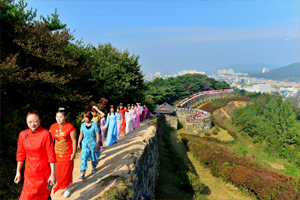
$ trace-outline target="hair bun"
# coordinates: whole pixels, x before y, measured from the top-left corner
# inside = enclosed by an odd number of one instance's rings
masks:
[[[66,108],[61,107],[57,110],[62,111],[66,110],[64,109]]]

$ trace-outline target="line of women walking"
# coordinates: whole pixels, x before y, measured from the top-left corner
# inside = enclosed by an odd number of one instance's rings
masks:
[[[51,126],[49,131],[41,127],[41,118],[39,112],[35,110],[28,112],[26,118],[28,129],[20,132],[18,140],[18,145],[16,158],[17,162],[17,170],[14,182],[17,183],[21,180],[21,169],[25,160],[24,184],[20,199],[41,200],[51,199],[50,194],[53,186],[53,193],[63,189],[65,190],[64,195],[67,199],[71,194],[70,186],[73,182],[73,172],[76,149],[81,149],[80,179],[84,179],[87,167],[87,161],[92,161],[92,173],[96,172],[100,154],[103,150],[105,130],[108,128],[105,145],[108,146],[117,142],[120,136],[128,134],[137,127],[139,127],[141,121],[147,118],[147,107],[139,104],[129,104],[124,108],[122,102],[116,109],[115,113],[112,105],[105,121],[105,114],[92,102],[92,109],[87,110],[82,114],[83,122],[80,128],[80,135],[76,143],[76,131],[73,125],[67,122],[67,111],[63,108],[59,108],[56,114],[56,123]]]

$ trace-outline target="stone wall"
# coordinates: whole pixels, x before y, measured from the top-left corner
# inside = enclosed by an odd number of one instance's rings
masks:
[[[131,174],[133,182],[133,190],[134,194],[133,196],[133,200],[137,200],[142,194],[147,194],[150,198],[151,199],[155,199],[155,189],[156,185],[159,175],[159,168],[160,164],[158,146],[158,139],[156,133],[156,127],[155,130],[152,134],[148,135],[146,135],[144,140],[143,142],[145,145],[144,149],[141,152],[135,163],[135,167]]]
[[[191,111],[185,111],[184,112],[185,108],[177,108],[176,112],[177,114],[178,119],[181,123],[185,123],[186,130],[191,133],[197,133],[209,131],[211,128],[211,113],[209,113],[209,112],[197,109],[191,109]],[[190,119],[191,115],[192,117],[195,116],[195,111],[200,111],[205,112],[207,116],[206,117],[202,117],[199,119]]]
[[[169,115],[165,115],[165,119],[166,125],[171,127],[176,130],[177,130],[178,120],[176,116]]]
[[[233,97],[235,94],[235,92],[217,92],[215,93],[211,93],[199,95],[189,100],[182,105],[181,108],[188,108],[201,101],[207,100],[208,99],[212,99],[226,97]]]

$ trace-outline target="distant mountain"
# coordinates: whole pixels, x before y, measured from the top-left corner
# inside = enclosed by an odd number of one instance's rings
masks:
[[[250,64],[238,64],[232,65],[228,67],[224,68],[227,69],[232,69],[236,72],[246,72],[244,71],[251,72],[262,72],[263,68],[268,68],[270,70],[275,69],[281,67],[280,65],[271,64],[259,63],[254,63]]]
[[[252,77],[271,79],[276,80],[295,81],[300,81],[300,63],[298,62],[286,66],[271,70],[269,72],[263,73],[255,73],[248,75]]]

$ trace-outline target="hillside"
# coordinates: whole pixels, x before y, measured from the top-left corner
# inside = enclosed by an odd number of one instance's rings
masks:
[[[298,62],[299,63],[294,63],[286,66],[271,70],[269,72],[263,73],[254,73],[250,75],[252,77],[263,78],[276,80],[291,81],[300,81],[300,63]]]
[[[259,63],[253,63],[249,64],[235,64],[225,68],[226,69],[232,69],[236,72],[261,72],[263,68],[267,68],[271,70],[281,67],[280,65],[271,64]]]

